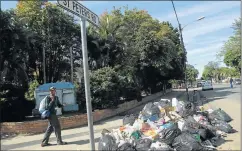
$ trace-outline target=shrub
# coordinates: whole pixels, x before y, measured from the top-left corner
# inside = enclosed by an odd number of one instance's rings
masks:
[[[133,84],[134,83],[129,82],[128,78],[123,76],[120,76],[118,72],[113,68],[109,67],[105,67],[94,71],[90,74],[90,83],[92,102],[92,106],[93,110],[98,109],[102,109],[112,107],[114,107],[124,102],[124,101],[131,100],[135,98],[136,98],[136,90]],[[76,92],[77,104],[78,102],[79,106],[81,112],[85,112],[86,111],[86,107],[85,90],[84,81],[81,83],[74,82]],[[123,99],[120,98],[125,98]]]
[[[83,81],[81,82],[83,83],[75,82],[74,83],[76,95],[76,99],[77,103],[79,106],[79,111],[85,113],[86,111],[86,107],[85,92],[85,87]]]
[[[39,85],[38,81],[36,80],[32,80],[34,81],[30,82],[28,91],[25,93],[25,97],[27,100],[31,100],[31,101],[35,100],[34,95],[35,90]]]
[[[16,85],[9,83],[2,83],[4,84],[0,84],[0,98],[1,118],[1,122],[18,122],[24,120],[25,117],[28,112],[25,107],[25,103],[26,101],[24,98],[24,94],[25,90],[22,86]]]
[[[91,77],[90,79],[91,85],[91,89],[93,105],[95,107],[105,108],[115,106],[118,104],[120,93],[120,88],[119,83],[120,85],[120,80],[118,75],[116,71],[112,68],[108,67],[104,67],[104,68],[99,69],[91,73]]]

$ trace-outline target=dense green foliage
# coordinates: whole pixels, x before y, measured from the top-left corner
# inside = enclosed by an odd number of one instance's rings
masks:
[[[103,13],[100,17],[100,28],[98,29],[92,26],[88,26],[87,39],[87,43],[91,81],[91,88],[93,108],[106,108],[112,106],[116,106],[121,102],[136,98],[141,101],[141,92],[152,93],[164,90],[169,85],[168,80],[174,79],[181,80],[184,78],[184,64],[186,56],[181,49],[178,30],[172,26],[169,22],[160,22],[154,19],[145,10],[129,9],[126,6],[122,9],[114,9],[113,11]],[[85,110],[85,101],[82,65],[81,40],[80,27],[73,17],[67,14],[56,5],[49,3],[44,3],[37,1],[19,1],[16,10],[1,12],[0,20],[1,24],[0,31],[1,44],[0,59],[0,82],[5,83],[0,85],[1,102],[9,103],[14,92],[19,91],[14,94],[20,104],[23,99],[34,100],[33,91],[39,84],[43,84],[43,49],[45,50],[46,58],[46,76],[47,82],[70,81],[70,47],[74,47],[73,51],[75,72],[79,72],[79,79],[75,76],[75,82],[78,102],[83,110]],[[195,70],[189,68],[188,72],[190,81],[198,74]],[[5,84],[10,81],[18,85],[17,90],[13,90],[13,83]],[[22,120],[23,115],[20,115]]]
[[[187,65],[186,67],[186,71],[187,81],[190,82],[191,86],[192,84],[192,82],[196,81],[197,76],[198,77],[199,72],[196,68],[195,70],[195,67],[191,65]]]
[[[205,67],[203,71],[202,77],[207,80],[208,79],[215,79],[213,80],[217,81],[223,80],[229,77],[234,77],[238,78],[240,74],[236,68],[226,67],[220,67],[218,62],[209,62]]]
[[[229,37],[228,41],[226,41],[223,47],[223,49],[220,53],[219,56],[222,57],[224,62],[227,66],[235,68],[238,72],[241,72],[241,19],[237,19],[239,20],[235,20],[235,21],[232,27],[233,27],[234,31],[234,35]]]
[[[218,71],[219,67],[219,63],[217,62],[212,62],[212,61],[208,63],[204,68],[203,72],[202,77],[206,79],[216,78],[217,77],[219,72]]]
[[[39,86],[39,84],[37,80],[34,80],[29,83],[29,88],[27,92],[25,93],[25,97],[27,100],[31,100],[31,101],[35,100],[34,93],[35,89]]]

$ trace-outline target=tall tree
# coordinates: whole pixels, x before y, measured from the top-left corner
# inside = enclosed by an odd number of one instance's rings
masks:
[[[211,78],[218,79],[218,75],[219,73],[218,71],[219,67],[219,63],[217,62],[210,61],[204,68],[202,76],[204,77],[202,78],[209,79]]]
[[[229,37],[229,40],[224,44],[223,49],[219,54],[219,56],[223,57],[224,60],[223,60],[226,65],[230,67],[234,67],[236,69],[240,72],[241,72],[241,52],[240,48],[241,40],[241,18],[234,22],[232,27],[234,31],[234,35]]]
[[[187,65],[186,70],[187,79],[191,84],[192,86],[192,82],[196,81],[197,76],[198,77],[199,72],[196,68],[195,70],[195,67],[191,65]]]
[[[139,87],[143,87],[140,85],[145,85],[145,90],[149,87],[154,87],[163,80],[168,80],[172,78],[180,78],[181,74],[183,71],[183,66],[184,56],[181,49],[179,37],[178,30],[172,27],[172,25],[168,22],[164,22],[160,23],[158,20],[154,20],[145,10],[132,9],[128,9],[128,7],[124,7],[124,12],[120,8],[112,10],[110,13],[106,12],[100,18],[101,22],[101,26],[98,33],[94,34],[94,28],[90,28],[90,34],[98,35],[103,38],[111,41],[117,43],[116,41],[120,41],[119,48],[120,52],[113,55],[115,56],[118,54],[121,59],[117,62],[120,66],[121,75],[126,75],[129,80],[134,82]],[[112,60],[116,57],[110,58],[108,58]],[[110,50],[109,54],[113,52]]]
[[[42,50],[45,49],[46,55],[46,74],[47,82],[55,82],[59,80],[65,79],[69,79],[70,67],[70,61],[69,57],[70,51],[70,47],[75,44],[79,44],[78,42],[80,39],[80,29],[79,25],[75,24],[74,18],[66,14],[57,6],[53,4],[49,3],[43,3],[37,0],[32,1],[19,1],[17,6],[16,13],[19,18],[23,20],[27,28],[31,30],[39,36],[37,41],[31,45],[32,49],[33,56],[30,65],[36,73],[39,83],[43,83],[43,69],[42,65],[43,61]]]
[[[220,67],[218,70],[219,80],[221,80],[225,79],[229,77],[239,77],[240,75],[240,73],[235,68],[227,67]]]
[[[0,56],[0,81],[6,81],[17,84],[22,86],[26,89],[28,86],[28,77],[26,73],[26,65],[28,61],[29,57],[28,55],[29,45],[29,36],[31,36],[28,30],[25,30],[12,10],[9,11],[1,12],[1,18],[0,39],[1,43]]]
[[[15,15],[13,10],[1,12],[0,21],[1,22],[0,27],[0,87],[0,101],[1,121],[21,121],[24,117],[26,115],[26,111],[25,107],[27,102],[24,97],[24,95],[28,88],[28,79],[26,66],[28,63],[30,57],[29,52],[30,48],[29,46],[31,42],[30,40],[31,34],[29,30],[24,28],[23,27],[19,20]]]

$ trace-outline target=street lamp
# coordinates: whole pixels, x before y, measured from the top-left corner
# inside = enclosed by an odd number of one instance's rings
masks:
[[[184,54],[186,54],[186,50],[184,44],[182,33],[182,31],[184,28],[185,27],[190,24],[194,22],[199,21],[205,18],[206,17],[201,17],[194,21],[188,24],[187,24],[182,28],[181,29],[181,25],[178,18],[175,7],[173,1],[174,0],[171,0],[173,6],[174,12],[176,16],[177,21],[179,26],[178,27],[179,29],[181,42],[183,51],[184,51]],[[184,72],[185,76],[184,74],[185,78],[185,83],[186,87],[187,99],[189,101],[188,87],[187,82],[186,70],[186,66],[187,58],[186,61],[184,63],[184,68],[185,74]]]
[[[206,17],[204,16],[201,17],[183,26],[181,29],[183,31],[184,28],[189,25],[193,23],[204,19]]]

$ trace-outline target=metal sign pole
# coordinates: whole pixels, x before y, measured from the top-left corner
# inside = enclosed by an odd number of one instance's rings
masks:
[[[82,46],[83,64],[84,74],[85,86],[86,104],[88,120],[88,124],[90,135],[90,146],[92,151],[95,151],[95,144],[94,139],[93,124],[92,107],[91,103],[90,88],[90,81],[89,77],[88,60],[87,47],[86,34],[86,19],[82,17],[81,20],[81,28]]]

